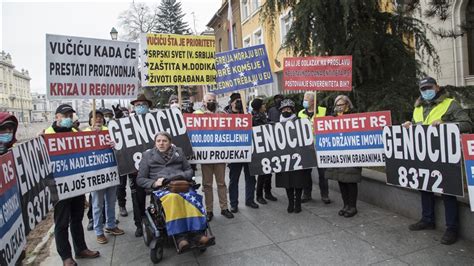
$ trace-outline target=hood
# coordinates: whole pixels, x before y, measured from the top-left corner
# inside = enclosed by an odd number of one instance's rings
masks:
[[[0,112],[0,124],[1,124],[9,120],[13,121],[15,124],[16,125],[13,132],[13,137],[12,141],[8,146],[9,149],[17,140],[16,138],[16,134],[18,127],[18,121],[16,117],[6,112]]]

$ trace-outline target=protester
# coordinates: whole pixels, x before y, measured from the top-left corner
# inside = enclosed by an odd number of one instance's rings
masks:
[[[62,200],[57,203],[54,208],[54,221],[55,225],[54,232],[57,251],[63,261],[63,265],[78,265],[72,257],[71,247],[69,241],[69,236],[68,232],[70,228],[76,258],[95,258],[101,255],[98,251],[92,251],[88,249],[85,241],[82,223],[84,213],[85,195],[82,195]],[[62,104],[56,110],[55,120],[51,126],[45,130],[45,134],[53,134],[63,132],[78,132],[73,127],[72,129],[73,122],[72,118],[75,111],[70,105]]]
[[[419,83],[420,96],[415,103],[415,108],[413,114],[412,122],[408,121],[402,125],[408,128],[413,124],[422,125],[439,125],[443,123],[458,123],[461,133],[469,133],[472,129],[472,123],[466,111],[453,99],[448,97],[447,92],[439,87],[435,79],[431,77],[425,77]],[[442,198],[444,202],[446,227],[447,228],[440,242],[443,244],[450,245],[456,242],[458,238],[459,222],[458,205],[456,197],[450,195],[442,194]],[[420,191],[421,195],[422,211],[422,217],[420,221],[409,226],[410,230],[415,231],[435,228],[435,197],[434,192]]]
[[[287,209],[288,213],[299,213],[302,211],[301,206],[301,202],[302,192],[303,188],[309,186],[311,177],[303,174],[303,170],[296,170],[294,171],[278,173],[276,175],[276,187],[285,188],[288,200],[288,205]],[[290,99],[286,99],[281,102],[280,107],[280,122],[294,121],[298,119],[295,113],[295,103]]]
[[[299,119],[309,119],[312,124],[315,117],[322,117],[326,116],[326,108],[319,106],[315,109],[314,100],[315,95],[314,92],[305,92],[303,102],[303,108],[298,114]],[[325,176],[325,169],[321,168],[317,168],[319,179],[319,184],[321,199],[326,205],[332,202],[329,198],[329,193],[328,182]],[[313,182],[311,177],[312,169],[305,169],[304,172],[305,175],[309,175],[311,181],[311,185],[303,189],[302,203],[309,202],[312,198],[312,186]]]
[[[238,198],[239,194],[238,192],[239,180],[242,169],[244,170],[245,180],[245,205],[252,208],[259,208],[258,204],[256,204],[254,200],[255,192],[255,187],[256,183],[255,176],[250,176],[249,167],[248,163],[231,163],[227,165],[230,169],[229,174],[229,195],[231,208],[231,212],[236,213],[238,212]],[[232,93],[230,97],[229,105],[225,109],[226,112],[230,114],[243,114],[243,106],[240,93]]]
[[[168,102],[170,108],[176,108],[181,109],[181,106],[179,104],[179,100],[177,95],[171,95]]]
[[[79,116],[78,118],[77,114],[74,113],[73,116],[73,128],[78,131],[80,131],[80,125]]]
[[[0,112],[0,155],[2,155],[6,153],[13,145],[16,141],[16,138],[15,138],[18,126],[18,121],[16,117],[6,112]]]
[[[271,180],[272,174],[267,174],[265,175],[259,175],[257,179],[256,196],[258,203],[263,204],[267,204],[265,198],[272,201],[277,201],[277,198],[272,195],[271,188]],[[251,105],[252,109],[252,126],[258,126],[268,124],[269,122],[267,118],[265,106],[262,99],[257,98],[252,101]],[[265,197],[264,199],[263,192],[265,190]]]
[[[119,177],[120,179],[120,185],[117,186],[117,200],[119,207],[119,212],[120,216],[124,217],[128,217],[128,212],[126,208],[126,191],[127,179],[128,175],[123,175]],[[112,105],[112,108],[114,112],[114,115],[115,119],[118,119],[129,116],[129,112],[127,108],[125,107],[120,107],[120,104],[115,105],[117,106]]]
[[[215,177],[215,181],[216,180],[219,203],[221,210],[221,215],[229,219],[234,218],[234,215],[228,210],[227,193],[227,187],[225,181],[225,171],[226,163],[215,163],[213,164],[201,164],[203,190],[205,197],[205,201],[207,217],[207,221],[211,221],[213,217],[213,182]],[[194,114],[207,114],[224,113],[218,110],[218,107],[215,94],[209,93],[205,95],[204,94],[202,107],[194,112]]]
[[[172,145],[172,136],[166,132],[159,132],[155,137],[155,147],[143,153],[143,157],[140,163],[137,179],[137,184],[144,188],[151,188],[156,189],[175,180],[181,180],[192,181],[193,171],[184,154],[181,148]],[[197,213],[201,213],[198,208],[192,204],[196,201],[197,197],[191,202],[187,201],[184,197],[177,193],[163,193],[163,197],[160,197],[165,214],[167,225],[167,231],[168,235],[174,235],[178,244],[178,249],[182,252],[190,247],[190,243],[193,239],[201,245],[206,245],[211,238],[205,235],[206,224],[203,213],[202,218],[196,217]],[[188,222],[172,223],[168,223],[173,216],[177,216],[175,212],[179,212],[180,220],[185,220]],[[186,193],[196,194],[195,190],[190,190]]]
[[[183,106],[183,113],[194,113],[195,109],[194,111],[194,106],[193,102],[189,102]]]
[[[110,120],[114,119],[114,112],[110,109],[105,108],[102,108],[98,110],[103,114],[105,120],[105,124],[103,125],[107,126]]]
[[[344,207],[338,212],[339,215],[347,218],[352,217],[357,214],[357,207],[358,185],[357,183],[361,182],[361,178],[362,167],[346,167],[342,168],[328,168],[326,171],[326,178],[338,181],[339,186]],[[335,100],[334,115],[339,116],[353,112],[354,107],[351,101],[348,96],[342,95],[338,95]]]
[[[141,237],[143,234],[142,226],[141,224],[145,209],[145,205],[146,195],[145,190],[141,187],[137,185],[136,181],[137,173],[132,173],[134,174],[129,174],[129,182],[131,191],[133,207],[133,212],[134,220],[136,228],[135,235],[137,237]],[[137,99],[130,102],[134,107],[135,115],[141,115],[149,113],[150,109],[152,106],[152,102],[146,98],[144,94],[139,94]]]
[[[284,98],[283,95],[279,94],[278,94],[273,97],[274,105],[268,111],[268,118],[270,122],[276,123],[280,121],[280,106],[281,102]]]
[[[91,192],[92,199],[93,215],[93,227],[99,244],[105,244],[109,241],[104,234],[104,232],[117,236],[118,235],[123,235],[124,231],[118,228],[116,224],[115,207],[117,195],[117,186],[113,186],[100,190]],[[108,129],[105,125],[105,115],[99,111],[95,111],[95,121],[93,121],[93,114],[92,110],[89,114],[89,127],[83,131],[108,131]],[[104,230],[104,220],[106,226]],[[103,213],[105,207],[105,216]]]

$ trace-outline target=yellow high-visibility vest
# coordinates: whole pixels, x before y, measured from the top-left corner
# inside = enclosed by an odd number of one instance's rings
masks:
[[[45,131],[44,133],[47,134],[54,134],[56,133],[53,127],[51,126],[52,127],[48,127]],[[74,128],[72,128],[72,132],[79,132]]]
[[[446,98],[440,103],[435,106],[430,112],[427,117],[424,117],[424,113],[423,106],[421,105],[415,108],[413,114],[413,121],[418,124],[418,123],[422,123],[424,125],[431,125],[434,121],[439,120],[441,120],[442,116],[446,113],[449,108],[449,107],[454,99],[450,98]]]
[[[319,106],[318,107],[318,112],[316,113],[316,117],[322,117],[326,116],[327,108]],[[303,109],[298,113],[298,117],[302,119],[304,118],[309,119],[313,122],[314,115],[313,113],[313,117],[309,117],[305,112],[305,109]]]

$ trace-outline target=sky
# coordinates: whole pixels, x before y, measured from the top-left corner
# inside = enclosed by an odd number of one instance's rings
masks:
[[[119,40],[121,39],[118,18],[119,14],[128,9],[132,1],[118,0],[81,1],[61,0],[54,0],[46,2],[36,1],[18,1],[0,0],[0,12],[1,16],[0,29],[0,49],[11,54],[13,62],[17,70],[27,69],[31,78],[30,85],[32,92],[46,93],[46,59],[45,34],[67,35],[93,38],[110,39],[110,31],[113,26],[119,31]],[[194,18],[198,34],[206,29],[206,25],[222,4],[222,0],[181,0],[183,12],[187,15],[183,18],[189,23],[190,29],[194,30]],[[136,1],[145,2],[150,5],[158,4],[160,0]],[[190,13],[194,12],[194,16]]]

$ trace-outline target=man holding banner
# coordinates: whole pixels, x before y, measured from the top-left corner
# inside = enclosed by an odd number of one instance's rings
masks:
[[[468,115],[454,99],[448,97],[446,92],[439,87],[435,79],[431,77],[426,77],[419,82],[419,89],[421,95],[415,103],[412,122],[408,121],[403,124],[404,127],[408,128],[415,124],[430,125],[437,126],[443,123],[458,123],[461,133],[467,133],[471,131],[472,123]],[[441,240],[442,244],[450,245],[456,242],[458,237],[459,222],[458,211],[458,205],[456,197],[451,195],[442,194],[445,210],[445,216],[447,229]],[[418,222],[409,226],[410,230],[415,231],[435,228],[435,218],[434,209],[435,197],[434,192],[420,191],[422,204],[422,219]]]
[[[217,187],[218,197],[221,210],[221,214],[225,217],[229,219],[234,218],[234,215],[228,210],[227,193],[227,187],[225,183],[225,163],[216,163],[212,164],[201,164],[203,190],[205,197],[206,210],[207,216],[207,220],[211,221],[213,217],[213,181],[215,176]],[[217,106],[216,95],[209,93],[205,95],[204,94],[202,108],[195,111],[194,114],[213,114],[217,113]]]
[[[244,170],[245,180],[245,205],[252,208],[259,208],[259,205],[255,203],[254,198],[256,181],[255,176],[251,176],[249,171],[249,167],[248,163],[232,163],[228,165],[230,169],[229,176],[229,195],[231,207],[231,212],[236,213],[238,212],[238,188],[239,180],[242,169]],[[240,93],[232,93],[230,97],[229,105],[225,109],[226,112],[230,114],[244,114],[242,101]]]
[[[300,119],[309,119],[313,123],[315,117],[322,117],[326,116],[326,108],[321,106],[315,106],[314,99],[315,95],[314,92],[308,91],[304,93],[303,105],[303,109],[297,114]],[[326,205],[332,202],[329,198],[329,193],[328,182],[325,176],[325,170],[318,167],[319,184],[321,199]],[[303,189],[302,203],[309,202],[312,198],[312,180],[311,175],[312,169],[306,169],[303,173],[310,176],[311,181],[311,185]]]
[[[81,195],[79,196],[62,200],[57,203],[54,208],[54,220],[55,224],[54,233],[58,254],[60,255],[64,265],[78,265],[73,259],[68,235],[69,227],[71,232],[76,257],[81,258],[95,258],[101,255],[98,251],[92,251],[88,249],[85,240],[82,222],[84,215],[85,195]],[[56,109],[56,121],[53,122],[52,126],[45,130],[45,134],[54,134],[60,132],[78,132],[72,128],[72,117],[75,112],[71,105],[63,104]]]

